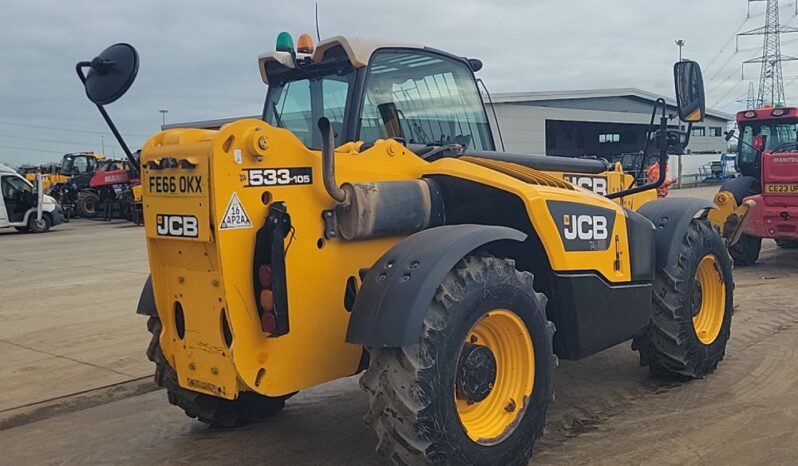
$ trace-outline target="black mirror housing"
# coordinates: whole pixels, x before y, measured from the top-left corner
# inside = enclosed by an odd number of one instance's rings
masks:
[[[131,86],[138,72],[139,62],[139,57],[135,47],[125,43],[117,43],[107,48],[90,62],[82,62],[78,64],[78,71],[84,83],[87,97],[94,103],[98,105],[107,105],[119,99]],[[81,70],[86,67],[90,68],[84,79]]]
[[[704,88],[702,75],[700,67],[697,62],[689,60],[684,60],[674,64],[674,78],[677,104],[680,120],[684,122],[699,122],[703,121],[706,109]]]

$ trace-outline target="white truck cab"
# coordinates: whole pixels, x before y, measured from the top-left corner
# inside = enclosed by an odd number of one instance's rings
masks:
[[[27,180],[12,169],[0,163],[0,228],[8,228],[13,227],[20,231],[28,231],[36,233],[46,232],[53,226],[60,224],[63,220],[63,213],[61,208],[53,197],[44,194],[41,189],[37,189]]]

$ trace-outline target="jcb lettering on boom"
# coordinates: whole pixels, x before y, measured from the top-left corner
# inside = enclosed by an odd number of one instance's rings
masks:
[[[581,174],[565,174],[564,176],[565,180],[576,186],[582,187],[600,195],[604,195],[608,194],[608,181],[606,176],[588,176]]]
[[[162,195],[166,194],[185,195],[199,195],[203,194],[202,175],[151,175],[148,180],[147,186],[149,194]]]

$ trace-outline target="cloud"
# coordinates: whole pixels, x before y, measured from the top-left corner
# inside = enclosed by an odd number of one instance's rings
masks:
[[[314,31],[314,2],[305,0],[228,2],[144,0],[134,2],[80,1],[47,1],[6,3],[0,23],[0,161],[15,163],[57,160],[65,151],[100,150],[100,132],[105,134],[106,153],[122,155],[96,110],[86,99],[73,67],[77,61],[90,59],[109,44],[123,41],[136,45],[141,57],[140,75],[127,95],[107,108],[132,145],[138,147],[160,127],[160,109],[167,109],[170,122],[259,114],[266,88],[258,76],[257,54],[273,49],[277,34],[284,30],[294,34]],[[321,36],[352,35],[423,44],[483,60],[485,66],[480,73],[492,92],[614,87],[637,87],[671,96],[671,67],[678,54],[674,39],[686,39],[685,55],[720,67],[734,51],[724,46],[737,27],[756,27],[761,15],[744,24],[745,5],[721,0],[652,2],[609,0],[474,1],[460,0],[381,2],[363,0],[319,1]],[[729,94],[721,109],[734,110],[736,98],[744,95],[748,85],[732,73],[741,57],[734,57],[725,64],[716,80],[707,83],[713,95]],[[14,125],[23,125],[97,132],[74,132]],[[785,6],[782,12],[788,20],[790,10]]]

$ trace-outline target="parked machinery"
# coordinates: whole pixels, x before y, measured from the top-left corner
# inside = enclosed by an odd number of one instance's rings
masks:
[[[61,208],[53,197],[44,194],[42,187],[42,177],[40,173],[34,180],[38,185],[33,185],[25,178],[10,168],[0,164],[0,228],[15,228],[19,231],[38,233],[46,232],[53,226],[60,224],[64,220]]]
[[[278,37],[277,51],[259,56],[260,75],[269,86],[262,119],[240,120],[218,130],[172,129],[156,134],[145,145],[140,159],[150,272],[137,312],[148,316],[152,339],[147,355],[157,364],[156,381],[167,389],[169,400],[203,422],[231,426],[278,412],[297,391],[363,371],[361,387],[370,395],[366,422],[378,433],[380,451],[397,464],[526,464],[543,429],[557,358],[579,359],[632,338],[642,363],[661,373],[700,378],[713,371],[724,355],[732,315],[733,289],[731,262],[721,236],[705,217],[713,205],[700,199],[651,199],[664,179],[601,196],[563,180],[562,173],[591,176],[607,173],[606,162],[497,152],[474,76],[482,62],[428,48],[335,37],[313,46],[309,36],[301,36],[296,49],[285,32]],[[118,99],[129,87],[138,69],[138,55],[129,44],[116,44],[77,68],[88,95],[116,134],[104,106]],[[685,60],[674,67],[681,120],[701,121],[705,107],[699,64]],[[667,167],[667,116],[661,106],[660,164]]]
[[[759,259],[762,238],[773,238],[782,247],[798,247],[798,107],[767,107],[737,112],[737,122],[740,132],[736,165],[742,176],[724,181],[714,200],[719,210],[712,216],[715,223],[722,227],[730,225],[737,230],[741,213],[750,207],[752,211],[749,221],[745,224],[739,241],[730,247],[730,252],[737,265],[752,265]],[[732,131],[727,134],[727,140],[736,137]]]

